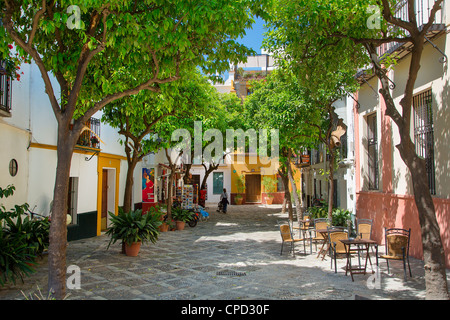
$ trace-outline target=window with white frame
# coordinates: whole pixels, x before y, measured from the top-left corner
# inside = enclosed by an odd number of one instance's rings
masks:
[[[77,222],[77,213],[78,191],[78,177],[70,177],[69,180],[68,201],[67,213],[71,218],[71,224],[76,224]]]
[[[223,172],[214,172],[213,175],[213,194],[222,194],[224,185],[224,176]]]

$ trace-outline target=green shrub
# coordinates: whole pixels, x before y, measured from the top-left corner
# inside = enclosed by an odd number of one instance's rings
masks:
[[[351,221],[351,216],[350,211],[344,209],[338,208],[334,208],[332,214],[332,224],[335,226],[340,226],[347,227],[347,221]]]
[[[333,208],[332,215],[332,226],[342,226],[347,227],[347,221],[351,221],[351,215],[350,211],[340,208]],[[311,220],[319,218],[328,218],[328,203],[321,201],[322,206],[315,206],[308,208]]]
[[[148,214],[152,216],[152,219],[153,223],[157,223],[155,222],[163,220],[161,219],[164,214],[159,206],[153,206],[155,207],[150,207],[147,213]]]
[[[3,286],[6,282],[10,281],[15,284],[16,280],[20,278],[23,282],[23,277],[28,275],[35,271],[33,267],[36,265],[36,258],[41,255],[44,250],[48,248],[49,238],[49,228],[50,224],[47,218],[42,220],[34,220],[27,216],[23,217],[29,207],[27,203],[22,205],[16,205],[11,209],[8,212],[3,205],[0,205],[0,285]],[[15,190],[14,186],[9,186],[5,189],[0,188],[0,198],[12,196]]]
[[[273,179],[273,178],[268,176],[264,176],[262,180],[262,184],[264,187],[265,193],[266,193],[268,197],[273,197],[273,192],[274,194],[277,190],[277,180]]]
[[[30,251],[25,240],[25,234],[10,233],[3,228],[0,228],[0,285],[3,286],[10,281],[16,284],[16,279],[20,278],[23,283],[23,277],[27,276],[35,271],[32,267],[35,263],[35,257]]]
[[[327,217],[328,213],[328,207],[310,207],[309,210],[310,215],[310,219],[325,218]]]
[[[24,236],[24,240],[32,254],[37,256],[41,256],[44,250],[48,249],[49,239],[49,233],[50,223],[47,217],[46,219],[38,220],[32,219],[28,216],[23,217],[21,212],[16,210],[15,212],[5,218],[5,226],[7,227],[8,233],[15,234],[21,234]]]

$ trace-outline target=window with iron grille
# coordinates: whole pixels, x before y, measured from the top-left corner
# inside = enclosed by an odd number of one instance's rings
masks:
[[[379,186],[378,158],[377,139],[377,118],[376,114],[369,115],[367,118],[368,134],[367,138],[368,144],[368,170],[369,190],[378,190]]]
[[[416,152],[419,157],[425,159],[428,178],[428,182],[431,194],[436,194],[435,178],[434,143],[434,128],[433,123],[432,100],[432,91],[430,90],[414,96],[413,99],[414,121],[414,139]]]
[[[277,175],[277,192],[281,192],[285,191],[284,184],[281,176],[279,175]]]
[[[343,159],[348,158],[348,143],[347,132],[345,132],[345,134],[341,136],[340,140],[341,144],[340,148],[339,146],[339,151],[341,156]]]
[[[5,73],[7,72],[0,72],[0,115],[9,116],[11,109],[12,84],[12,79]],[[6,70],[6,62],[4,61],[0,61],[0,70]]]
[[[317,181],[318,180],[314,179],[314,198],[317,198]]]

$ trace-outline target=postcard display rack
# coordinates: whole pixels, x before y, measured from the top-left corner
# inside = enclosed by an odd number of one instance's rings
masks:
[[[192,185],[185,185],[183,186],[182,199],[182,208],[187,209],[192,209],[194,206],[193,199],[194,201],[194,189]]]

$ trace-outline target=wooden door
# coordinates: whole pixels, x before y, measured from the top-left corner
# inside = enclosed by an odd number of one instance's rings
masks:
[[[108,170],[104,169],[102,171],[102,189],[101,210],[101,229],[102,231],[107,229],[107,222],[108,202]]]
[[[198,203],[198,199],[197,198],[199,194],[200,183],[200,175],[192,175],[192,181],[191,179],[194,189],[194,197],[193,201],[194,203]]]
[[[261,175],[257,174],[252,174],[254,175],[247,175],[245,176],[246,196],[246,202],[261,202]]]

